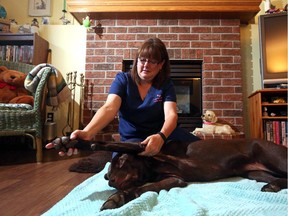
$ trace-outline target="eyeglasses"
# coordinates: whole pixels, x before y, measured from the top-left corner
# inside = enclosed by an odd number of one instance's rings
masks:
[[[156,60],[151,60],[144,58],[139,57],[138,60],[143,66],[146,62],[154,66],[158,64],[159,62]]]

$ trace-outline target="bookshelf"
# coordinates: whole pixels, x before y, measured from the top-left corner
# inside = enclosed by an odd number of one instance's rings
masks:
[[[0,33],[0,59],[2,60],[18,62],[26,63],[36,65],[42,63],[46,63],[47,61],[49,47],[49,43],[44,39],[37,34],[28,34],[8,33]]]
[[[275,142],[275,143],[287,146],[288,127],[287,123],[288,119],[287,114],[287,109],[288,105],[287,100],[287,89],[263,89],[257,91],[253,93],[248,97],[249,99],[250,132],[251,138],[259,138],[264,139]]]

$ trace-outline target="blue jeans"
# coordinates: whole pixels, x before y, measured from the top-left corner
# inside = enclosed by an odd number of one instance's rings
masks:
[[[168,140],[178,141],[183,142],[193,142],[201,139],[199,138],[188,131],[187,130],[180,127],[176,127],[175,129],[170,135],[167,139]]]

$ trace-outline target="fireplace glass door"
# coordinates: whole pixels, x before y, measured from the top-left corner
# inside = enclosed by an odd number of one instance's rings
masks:
[[[200,86],[201,79],[197,78],[174,78],[173,81],[175,88],[176,95],[177,99],[177,111],[179,116],[186,117],[193,117],[191,116],[197,117],[201,116],[201,99],[199,94],[199,90],[201,92]]]

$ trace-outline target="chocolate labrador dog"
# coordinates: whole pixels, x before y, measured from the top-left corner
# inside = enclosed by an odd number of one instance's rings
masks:
[[[119,190],[115,194],[111,195],[101,208],[101,210],[117,208],[138,197],[145,192],[150,191],[158,192],[163,189],[168,190],[174,187],[186,187],[188,182],[204,182],[237,176],[268,183],[261,190],[265,192],[277,192],[287,187],[287,148],[264,140],[248,139],[239,139],[227,140],[214,139],[210,140],[202,140],[191,143],[175,142],[172,141],[165,144],[162,148],[160,153],[152,157],[137,156],[137,154],[145,149],[138,143],[108,142],[93,142],[92,149],[97,150],[114,151],[119,152],[112,160],[108,172],[104,177],[109,181],[109,185]],[[59,149],[67,150],[67,147],[73,147],[75,142],[67,140],[64,142],[57,141],[54,146]]]

